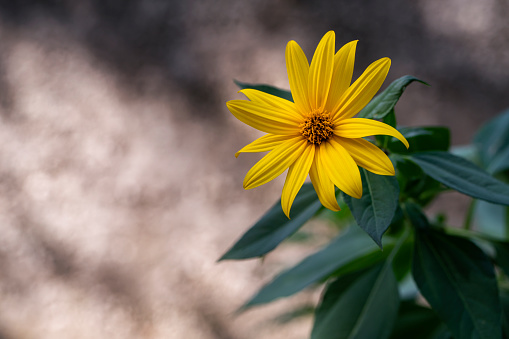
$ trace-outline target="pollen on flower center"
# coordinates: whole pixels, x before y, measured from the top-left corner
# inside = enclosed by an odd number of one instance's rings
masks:
[[[332,119],[330,115],[327,111],[323,110],[314,110],[309,114],[304,122],[299,125],[301,134],[307,139],[310,143],[319,145],[322,142],[328,139],[333,133],[333,123]]]

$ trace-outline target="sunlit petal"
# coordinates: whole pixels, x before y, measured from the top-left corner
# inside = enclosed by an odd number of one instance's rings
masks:
[[[282,208],[287,217],[290,218],[290,210],[296,196],[303,184],[310,170],[310,168],[313,162],[315,150],[315,146],[307,143],[306,148],[296,161],[290,166],[283,189],[281,199]]]
[[[268,133],[275,134],[294,135],[299,133],[299,127],[300,121],[294,116],[287,111],[279,109],[255,102],[243,100],[233,100],[227,102],[227,107],[234,116],[241,121],[261,131]]]
[[[310,109],[322,109],[325,105],[329,91],[334,66],[335,34],[332,30],[324,35],[317,47],[309,69],[309,84],[308,86],[309,94]]]
[[[375,120],[359,118],[340,120],[334,128],[334,134],[341,137],[348,138],[360,138],[373,135],[387,135],[395,137],[399,140],[408,148],[409,146],[408,142],[402,134],[394,128],[387,124]]]
[[[296,136],[267,134],[267,135],[261,137],[247,145],[241,149],[236,153],[235,152],[235,157],[238,157],[240,153],[246,153],[263,152],[272,150],[278,146],[285,141],[295,137]]]
[[[285,58],[286,56],[286,63],[290,87],[293,99],[299,111],[306,115],[310,110],[308,90],[309,63],[304,53],[298,44],[292,40],[287,44]]]
[[[243,185],[245,189],[249,189],[257,187],[271,181],[282,173],[295,162],[304,151],[308,142],[299,136],[300,137],[293,138],[282,143],[256,163],[249,171],[245,177]]]
[[[351,139],[334,136],[335,140],[342,145],[358,165],[373,173],[381,175],[395,175],[395,171],[392,163],[386,154],[376,146],[370,142],[361,138]]]
[[[339,211],[340,209],[335,194],[335,187],[333,183],[326,174],[324,169],[319,158],[320,157],[319,146],[315,146],[316,148],[314,160],[309,173],[311,181],[321,203],[325,207],[333,211]]]
[[[324,147],[320,147],[320,159],[325,170],[325,172],[333,183],[343,192],[355,198],[360,198],[362,195],[362,183],[359,170],[357,164],[343,147],[332,138],[327,141],[329,142],[324,143]]]
[[[268,106],[286,111],[297,119],[302,119],[303,115],[296,107],[295,103],[273,95],[254,89],[244,89],[239,91],[248,97],[251,101],[259,103]]]
[[[341,97],[347,90],[351,83],[354,67],[356,46],[358,41],[356,40],[345,44],[336,54],[334,58],[334,68],[330,88],[327,99],[327,102],[325,107],[327,111],[331,112],[339,101]]]
[[[342,119],[351,118],[367,105],[381,87],[388,73],[391,63],[390,58],[383,58],[372,63],[364,72],[347,90],[338,102],[333,110],[335,119]]]

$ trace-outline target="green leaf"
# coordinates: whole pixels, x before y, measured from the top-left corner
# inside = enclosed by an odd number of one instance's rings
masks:
[[[496,265],[500,267],[504,271],[505,275],[509,277],[509,243],[505,242],[499,242],[493,241],[492,244],[494,247],[496,252],[495,261]]]
[[[475,136],[473,142],[478,149],[481,162],[484,168],[488,168],[493,160],[509,146],[509,110],[507,110],[491,120],[482,127]]]
[[[396,128],[397,123],[395,113],[394,108],[381,120],[385,123],[391,126],[392,127]]]
[[[431,227],[427,218],[423,213],[421,209],[417,204],[410,202],[406,202],[403,206],[404,212],[411,224],[417,229],[421,229],[423,230],[428,229]]]
[[[288,219],[282,210],[280,202],[276,203],[264,216],[241,237],[219,260],[232,259],[244,259],[262,256],[275,248],[280,243],[295,232],[321,208],[321,204],[312,185],[306,182],[302,187],[294,201],[292,208],[292,219]]]
[[[401,195],[400,200],[404,201],[410,198],[419,204],[425,206],[432,201],[435,196],[447,189],[439,182],[424,173],[422,169],[415,163],[397,154],[392,154],[391,159],[395,162],[396,170],[396,177],[400,186]]]
[[[293,98],[291,92],[289,91],[280,89],[269,85],[263,84],[253,84],[245,83],[235,80],[234,81],[234,82],[239,88],[244,89],[248,88],[253,89],[255,89],[266,93],[271,94],[276,96],[287,100],[293,102]]]
[[[425,152],[411,154],[406,157],[418,165],[423,169],[425,173],[443,184],[460,192],[475,198],[488,201],[496,204],[509,205],[509,185],[506,184],[496,179],[483,170],[472,163],[462,158],[453,155],[447,152]]]
[[[395,257],[409,237],[409,233],[406,229],[401,235],[385,261],[380,265],[343,275],[328,285],[321,302],[315,314],[315,320],[312,332],[312,339],[343,338],[388,338],[396,317],[399,305],[399,295],[397,282],[392,269]]]
[[[399,298],[396,280],[392,271],[390,263],[385,263],[360,274],[355,274],[339,278],[327,287],[322,301],[315,314],[315,321],[311,336],[312,339],[371,338],[378,338],[383,339],[389,336],[397,315],[399,304]]]
[[[393,260],[393,270],[396,278],[399,282],[403,281],[407,277],[408,277],[410,272],[412,263],[413,245],[413,237],[403,244],[398,252],[395,256]]]
[[[509,143],[505,148],[501,149],[492,159],[490,163],[487,168],[488,173],[496,173],[504,171],[508,169],[509,169]]]
[[[502,322],[502,326],[504,335],[504,339],[509,337],[509,291],[505,290],[506,289],[501,289],[500,294],[500,300],[502,308],[503,317]]]
[[[484,233],[500,239],[509,239],[509,207],[500,205],[493,204],[483,201],[476,201],[474,209],[474,218],[477,228]]]
[[[489,259],[478,247],[468,240],[462,238],[450,236],[428,229],[426,230],[418,230],[416,234],[413,267],[413,276],[422,294],[442,320],[444,321],[455,338],[501,338],[501,309],[498,296],[498,290],[493,266]]]
[[[393,127],[396,128],[397,123],[394,109],[392,109],[381,121]],[[387,148],[388,144],[392,137],[387,135],[376,135],[375,138],[379,147],[381,147],[385,149]]]
[[[392,82],[383,92],[378,95],[367,105],[360,111],[357,117],[362,118],[381,119],[391,113],[407,86],[412,82],[417,81],[429,86],[427,83],[412,76],[406,75]]]
[[[448,128],[444,127],[421,127],[417,128],[400,128],[399,130],[408,141],[411,147],[408,149],[398,140],[392,137],[386,147],[392,152],[402,154],[429,151],[448,151],[450,144],[450,132]]]
[[[349,207],[358,225],[382,248],[382,237],[389,226],[394,216],[398,204],[399,192],[399,188],[397,180],[394,176],[383,176],[372,173],[363,169],[360,170],[363,188],[363,193],[361,199],[356,199],[344,194],[343,198]]]
[[[393,331],[390,337],[392,339],[406,339],[410,338],[415,339],[425,339],[432,338],[434,334],[441,330],[441,326],[445,326],[443,323],[431,309],[417,305],[413,302],[407,302],[409,301],[401,303],[397,320]]]
[[[245,308],[260,304],[267,303],[279,298],[289,296],[305,288],[329,275],[341,267],[377,249],[376,245],[363,233],[352,228],[345,234],[340,235],[327,246],[321,250],[309,256],[295,266],[284,272],[276,276],[274,280],[262,288],[244,307]]]
[[[306,304],[279,315],[275,318],[273,320],[275,323],[283,325],[291,322],[300,318],[307,317],[313,315],[315,310],[316,309],[314,305],[310,304]]]
[[[476,147],[473,145],[461,145],[459,146],[452,146],[449,151],[451,153],[454,155],[464,158],[480,166],[478,152]]]
[[[385,260],[389,256],[395,245],[393,238],[387,238],[385,246],[383,252],[377,247],[373,247],[373,251],[366,254],[339,268],[339,269],[328,275],[322,280],[339,277],[354,272],[363,270],[367,268],[372,267],[380,263]]]

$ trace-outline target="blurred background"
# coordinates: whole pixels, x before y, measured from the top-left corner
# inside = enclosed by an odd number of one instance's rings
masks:
[[[319,239],[304,246],[284,244],[263,261],[215,262],[279,197],[284,177],[254,190],[243,191],[243,176],[262,155],[242,155],[236,160],[233,153],[261,134],[236,120],[225,107],[225,101],[241,97],[232,81],[262,82],[288,89],[284,52],[287,41],[296,39],[310,59],[319,40],[327,30],[335,30],[337,47],[358,38],[355,78],[374,60],[388,56],[393,64],[385,85],[408,73],[433,85],[411,84],[395,109],[401,125],[444,125],[451,128],[453,144],[467,144],[478,126],[509,106],[509,4],[508,0],[328,1],[283,0],[279,1],[47,0],[0,1],[0,338],[239,338],[308,338],[312,317],[286,323],[281,315],[299,306],[316,303],[320,292],[305,293],[238,315],[233,312],[278,271],[295,263],[321,244]],[[451,223],[460,223],[467,198],[447,193],[430,211],[451,210]]]

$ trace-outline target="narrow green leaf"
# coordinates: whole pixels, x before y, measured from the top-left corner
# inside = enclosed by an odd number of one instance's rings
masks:
[[[399,192],[399,188],[397,180],[394,176],[385,176],[377,175],[363,169],[360,170],[361,174],[363,189],[363,194],[361,199],[356,199],[344,194],[343,199],[349,207],[358,225],[382,248],[382,237],[389,226],[394,216],[398,204]]]
[[[489,258],[473,243],[463,238],[446,235],[428,228],[427,230],[418,230],[416,235],[413,266],[413,276],[421,292],[440,318],[444,321],[455,338],[501,338],[501,307],[499,301],[497,284],[493,266]]]
[[[359,113],[357,117],[362,118],[381,119],[391,113],[407,86],[412,82],[417,81],[429,86],[427,83],[412,76],[406,75],[392,82],[383,92],[378,95],[367,105]]]
[[[247,259],[262,256],[275,248],[280,243],[295,232],[321,208],[321,204],[312,185],[306,182],[302,187],[294,201],[292,208],[292,219],[288,219],[282,210],[280,202],[276,203],[264,216],[241,237],[219,260],[234,259]]]
[[[353,276],[341,277],[329,285],[326,290],[322,301],[315,314],[315,323],[311,335],[312,339],[372,338],[384,339],[390,335],[392,327],[396,319],[399,305],[399,298],[396,280],[392,271],[391,265],[386,263],[372,268],[363,274],[354,274]]]
[[[408,149],[398,140],[391,137],[387,147],[392,152],[402,154],[429,151],[448,151],[450,144],[450,132],[448,128],[444,127],[420,127],[416,128],[400,128],[399,130],[408,141],[411,147]]]
[[[488,201],[496,204],[509,205],[509,185],[506,184],[496,179],[486,172],[469,161],[446,152],[423,152],[408,155],[407,158],[419,165],[424,171],[428,175],[447,186],[472,197],[479,199]]]
[[[248,88],[253,89],[255,89],[266,93],[271,94],[276,96],[293,102],[293,98],[291,92],[289,91],[280,89],[269,85],[263,84],[251,84],[242,82],[235,80],[234,81],[234,82],[239,88],[244,89]]]
[[[417,305],[413,302],[408,301],[406,302],[402,302],[398,313],[398,317],[393,331],[390,337],[392,339],[406,339],[410,338],[415,339],[426,339],[433,338],[433,335],[439,331],[441,326],[445,326],[443,323],[431,309]]]
[[[509,109],[508,109],[481,127],[475,136],[473,142],[478,149],[481,162],[483,167],[487,168],[493,160],[501,151],[509,146]]]
[[[377,249],[376,245],[362,232],[351,229],[346,233],[339,236],[323,249],[309,256],[295,266],[284,272],[276,276],[274,280],[262,288],[245,306],[245,308],[260,304],[267,303],[279,298],[289,296],[324,278],[338,269],[356,259],[374,251]]]
[[[394,258],[408,238],[409,232],[405,231],[400,237],[398,241],[383,264],[372,267],[367,270],[357,271],[340,277],[328,285],[321,302],[315,314],[315,320],[312,332],[312,339],[343,338],[387,338],[390,334],[396,318],[400,302],[397,282],[392,269]]]

